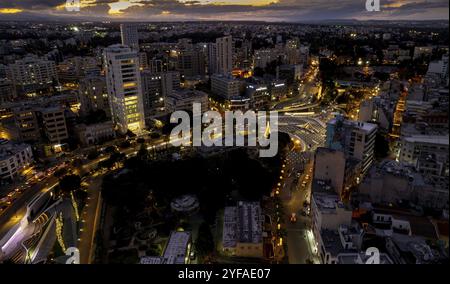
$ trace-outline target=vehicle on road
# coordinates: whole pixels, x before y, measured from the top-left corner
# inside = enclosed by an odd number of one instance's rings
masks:
[[[290,218],[290,222],[292,223],[296,223],[297,221],[297,217],[295,212],[291,214]]]

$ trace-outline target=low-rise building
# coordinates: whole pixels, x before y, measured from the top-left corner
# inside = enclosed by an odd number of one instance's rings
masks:
[[[0,180],[12,180],[18,175],[19,171],[28,165],[33,161],[33,156],[31,146],[26,144],[18,144],[11,142],[7,140],[1,139],[0,142]]]
[[[219,74],[215,74],[211,76],[211,89],[212,93],[223,98],[228,99],[232,97],[236,97],[240,95],[240,91],[242,84],[242,82],[230,76]]]
[[[194,90],[181,90],[179,91],[173,91],[172,94],[167,97],[166,102],[166,108],[171,112],[182,110],[192,112],[193,108],[193,103],[201,103],[201,109],[202,113],[206,112],[209,108],[209,104],[208,95],[202,91]]]
[[[426,264],[439,263],[442,257],[440,253],[436,250],[430,247],[426,242],[424,238],[417,236],[413,236],[395,233],[391,236],[386,238],[386,247],[387,251],[393,260],[397,264]]]
[[[64,109],[60,107],[47,107],[49,108],[44,108],[40,111],[42,118],[42,122],[44,131],[46,136],[50,143],[54,144],[56,143],[60,143],[64,140],[68,138],[68,132],[64,113]]]
[[[239,202],[237,206],[229,207],[225,207],[223,229],[223,242],[222,244],[224,252],[232,255],[244,257],[263,257],[263,218],[259,202]]]
[[[192,237],[190,232],[185,231],[181,232],[176,231],[172,231],[169,238],[168,243],[167,243],[162,256],[147,256],[140,259],[140,264],[187,264],[191,261],[189,257],[191,248],[192,241]]]
[[[85,146],[98,144],[115,138],[114,123],[111,121],[105,121],[107,122],[102,122],[88,125],[84,124],[80,124],[75,127],[75,132],[77,136],[80,143]]]

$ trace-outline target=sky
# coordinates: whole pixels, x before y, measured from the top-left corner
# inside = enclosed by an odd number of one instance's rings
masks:
[[[281,22],[294,22],[345,19],[370,20],[449,20],[449,0],[380,0],[380,11],[368,12],[366,8],[366,0],[0,0],[0,14],[9,19],[34,18],[50,18],[55,17],[71,19],[76,18],[94,20],[129,20],[152,21],[227,20],[247,20]],[[80,3],[80,11],[67,10],[66,3],[72,1]]]

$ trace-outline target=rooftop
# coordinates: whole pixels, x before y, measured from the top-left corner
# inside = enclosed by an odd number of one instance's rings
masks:
[[[430,144],[449,145],[449,136],[448,134],[446,135],[438,135],[440,136],[434,135],[414,135],[406,137],[404,137],[404,140],[408,142],[415,143],[428,143]]]
[[[2,160],[14,155],[18,152],[23,150],[30,146],[28,144],[22,143],[15,143],[4,139],[0,139],[0,160]]]
[[[344,209],[348,209],[346,205],[342,202],[340,200],[339,196],[335,193],[323,192],[319,191],[317,192],[313,192],[312,197],[313,198],[315,203],[319,210],[323,213],[331,214],[335,213],[338,208]]]
[[[362,253],[343,253],[339,254],[338,259],[338,263],[341,264],[365,264],[369,257],[365,253],[361,252]],[[393,264],[393,262],[391,258],[385,253],[380,253],[380,264]]]
[[[238,206],[225,207],[224,213],[223,236],[223,247],[235,247],[237,242],[248,243],[258,243],[262,242],[262,214],[259,202],[239,202]]]
[[[337,125],[335,124],[339,121],[342,121],[344,125],[354,127],[363,130],[367,132],[371,132],[375,130],[377,127],[377,125],[375,124],[365,122],[353,121],[345,119],[341,116],[337,116],[329,121],[328,124],[331,125]]]
[[[191,232],[184,232],[172,231],[170,235],[169,240],[166,246],[163,256],[169,260],[173,259],[175,264],[184,264],[185,262],[186,253],[188,249],[189,244],[191,240]]]

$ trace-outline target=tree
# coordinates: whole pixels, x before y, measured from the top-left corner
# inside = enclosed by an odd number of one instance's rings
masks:
[[[61,191],[63,195],[67,195],[76,190],[80,188],[81,184],[81,180],[80,176],[71,174],[69,174],[60,179],[59,186]]]
[[[97,158],[99,156],[99,152],[95,149],[91,151],[90,151],[87,156],[87,157],[89,160],[93,160]]]
[[[145,143],[141,144],[139,151],[137,153],[137,157],[139,160],[143,160],[144,161],[148,159],[149,155],[149,150],[148,152],[147,147]]]
[[[212,253],[213,253],[214,249],[214,242],[212,233],[209,225],[205,222],[203,222],[200,226],[198,230],[198,236],[196,241],[195,242],[195,247],[196,251],[199,256],[199,257],[203,257],[207,256]]]
[[[157,132],[152,132],[150,135],[151,138],[153,139],[157,139],[161,137],[161,134]]]
[[[54,172],[54,176],[58,178],[63,177],[67,172],[67,168],[61,168]]]

